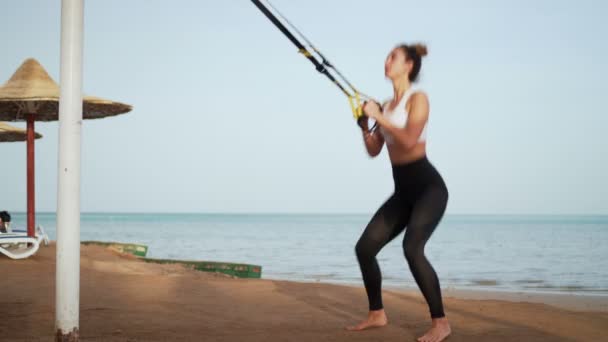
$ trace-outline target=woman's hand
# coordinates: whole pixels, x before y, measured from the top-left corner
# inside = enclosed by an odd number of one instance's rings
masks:
[[[377,102],[373,101],[365,101],[363,105],[363,113],[369,118],[376,120],[382,115],[381,107],[380,106]]]

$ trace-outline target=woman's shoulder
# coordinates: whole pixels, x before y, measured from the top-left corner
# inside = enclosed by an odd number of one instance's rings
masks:
[[[417,102],[420,101],[424,102],[428,102],[428,97],[427,93],[424,89],[420,88],[415,88],[417,89],[413,89],[409,97],[408,102],[413,102],[413,101]]]

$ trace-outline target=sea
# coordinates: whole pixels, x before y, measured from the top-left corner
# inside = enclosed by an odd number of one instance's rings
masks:
[[[363,214],[173,214],[151,213],[81,213],[81,240],[111,241],[143,244],[149,246],[148,257],[159,258],[247,263],[262,266],[262,278],[294,281],[362,285],[362,278],[355,254],[354,247],[371,216]],[[584,295],[608,295],[608,216],[538,215],[454,215],[446,214],[425,246],[425,254],[435,269],[443,289],[464,289],[521,292],[565,293]],[[377,257],[383,277],[383,286],[394,288],[413,289],[417,288],[404,256],[402,244],[403,232],[381,250]],[[56,217],[54,213],[37,213],[37,224],[42,225],[52,240],[57,237]],[[25,228],[26,217],[24,213],[14,213],[12,227]]]

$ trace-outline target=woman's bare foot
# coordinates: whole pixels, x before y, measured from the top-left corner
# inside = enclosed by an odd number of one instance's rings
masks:
[[[387,317],[383,308],[379,310],[374,310],[369,312],[367,319],[355,326],[350,326],[346,327],[347,330],[352,331],[359,331],[364,330],[369,328],[380,327],[387,325],[388,323]]]
[[[442,341],[450,335],[451,331],[450,326],[446,317],[438,318],[432,320],[432,327],[426,333],[426,334],[418,338],[417,341],[422,342],[438,342]]]

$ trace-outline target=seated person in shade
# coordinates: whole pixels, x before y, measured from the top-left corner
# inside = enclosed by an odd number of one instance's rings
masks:
[[[3,212],[0,212],[0,233],[5,233],[10,232],[10,228],[9,227],[11,219],[11,217],[9,213],[5,211],[1,211]]]

